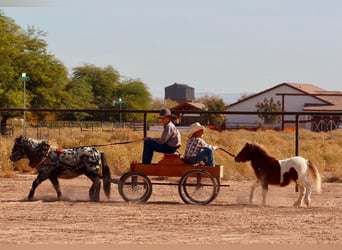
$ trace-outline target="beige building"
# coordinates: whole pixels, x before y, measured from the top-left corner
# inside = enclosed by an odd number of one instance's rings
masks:
[[[311,84],[297,83],[282,83],[280,84],[253,95],[229,105],[227,111],[257,111],[256,104],[262,102],[266,99],[272,98],[275,102],[280,101],[282,111],[287,112],[296,112],[313,111],[326,113],[328,115],[306,115],[300,116],[300,125],[301,127],[315,131],[324,131],[336,129],[342,125],[342,115],[332,116],[329,113],[342,111],[342,91],[327,91]],[[295,116],[288,115],[283,117],[281,124],[265,124],[262,118],[260,118],[256,115],[233,115],[229,114],[225,125],[227,129],[244,128],[251,129],[261,126],[276,128],[283,128],[295,126]]]

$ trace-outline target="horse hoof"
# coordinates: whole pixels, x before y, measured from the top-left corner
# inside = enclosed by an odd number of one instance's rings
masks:
[[[301,203],[297,202],[296,201],[293,205],[293,206],[298,207],[302,206],[301,205]]]
[[[93,202],[99,202],[100,201],[99,197],[90,197],[90,201]]]

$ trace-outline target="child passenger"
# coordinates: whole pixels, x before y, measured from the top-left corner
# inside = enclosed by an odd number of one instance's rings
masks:
[[[184,158],[185,162],[191,164],[199,164],[202,160],[206,166],[215,166],[214,156],[213,155],[213,151],[217,149],[217,147],[206,143],[203,139],[204,131],[205,127],[200,124],[201,123],[196,122],[192,124],[191,124],[189,132],[189,138],[187,142]]]

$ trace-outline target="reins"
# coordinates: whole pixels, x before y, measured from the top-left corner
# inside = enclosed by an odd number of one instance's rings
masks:
[[[219,149],[224,152],[231,156],[231,157],[235,158],[235,155],[224,149],[220,147],[217,149]]]
[[[102,144],[90,145],[88,146],[95,147],[101,147],[115,145],[124,144],[128,144],[138,142],[144,139],[140,139],[138,140],[133,141],[119,142],[112,143]],[[235,155],[232,153],[223,148],[219,147],[218,149],[219,149],[224,152],[231,156],[231,157],[235,158]]]
[[[138,142],[144,139],[140,139],[138,140],[131,141],[119,142],[112,143],[102,144],[88,145],[86,146],[93,147],[102,147],[114,145],[124,144],[128,144]]]

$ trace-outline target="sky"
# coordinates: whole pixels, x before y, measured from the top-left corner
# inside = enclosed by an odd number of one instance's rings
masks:
[[[145,83],[153,97],[164,98],[164,88],[175,83],[186,84],[194,88],[196,93],[206,93],[219,96],[228,93],[256,93],[284,82],[309,83],[327,90],[341,91],[342,81],[342,1],[338,0],[25,0],[0,0],[0,7],[5,15],[11,18],[25,30],[30,25],[47,33],[45,39],[48,44],[48,51],[63,63],[71,73],[73,68],[88,64],[100,67],[111,66],[118,71],[123,78],[137,79]]]

